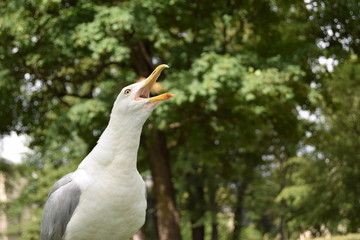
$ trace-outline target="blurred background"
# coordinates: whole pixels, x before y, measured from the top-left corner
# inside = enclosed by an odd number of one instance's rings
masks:
[[[0,133],[2,140],[0,167],[0,240],[38,239],[42,208],[52,184],[67,172],[73,171],[94,145],[107,124],[112,105],[121,88],[143,77],[147,77],[158,64],[167,63],[170,67],[163,74],[153,93],[170,92],[177,96],[159,105],[144,126],[138,160],[139,171],[146,181],[148,190],[148,207],[146,224],[133,239],[162,240],[210,240],[311,239],[317,237],[340,239],[360,239],[360,168],[360,68],[359,61],[360,31],[359,26],[360,2],[351,0],[192,0],[108,0],[0,0]]]

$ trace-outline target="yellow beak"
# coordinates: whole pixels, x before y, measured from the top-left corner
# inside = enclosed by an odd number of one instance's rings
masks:
[[[157,95],[159,96],[152,97],[148,99],[149,102],[153,102],[165,100],[170,98],[174,96],[175,95],[168,93],[164,93],[166,94]]]
[[[161,73],[165,68],[169,68],[169,66],[165,64],[162,64],[155,68],[155,69],[151,74],[145,81],[146,81],[141,88],[141,91],[149,93],[150,91],[150,90],[157,80]],[[174,95],[169,93],[165,93],[154,97],[148,98],[149,103],[150,102],[153,102],[165,100],[170,98],[174,96]]]

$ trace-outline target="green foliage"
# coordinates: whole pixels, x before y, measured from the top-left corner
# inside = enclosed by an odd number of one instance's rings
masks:
[[[358,92],[360,91],[359,62],[357,58],[350,60],[345,64],[340,67],[326,79],[324,83],[327,87],[324,94],[327,98],[324,108],[325,123],[319,125],[319,130],[313,139],[316,150],[314,158],[315,160],[315,168],[319,168],[327,173],[317,177],[321,182],[314,186],[314,190],[322,189],[322,193],[318,197],[319,200],[330,197],[332,200],[326,208],[319,208],[319,213],[324,221],[329,221],[335,228],[338,221],[348,220],[347,228],[351,231],[356,231],[359,225],[360,220],[356,213],[359,209],[359,200],[356,193],[360,191],[360,186],[357,180],[360,173],[360,167],[359,160],[360,154],[359,149],[360,135],[359,112],[360,100]]]
[[[94,145],[107,123],[112,104],[120,89],[140,77],[146,77],[157,63],[167,63],[171,67],[160,84],[177,97],[159,105],[144,129],[144,145],[153,127],[166,133],[177,202],[181,213],[184,239],[189,239],[193,228],[204,226],[207,240],[216,225],[219,231],[219,239],[273,239],[283,237],[297,238],[300,232],[309,229],[317,229],[322,223],[335,232],[339,223],[346,222],[349,231],[356,231],[360,227],[358,194],[359,160],[359,63],[358,4],[353,1],[222,1],[190,1],[182,0],[160,1],[141,0],[127,1],[43,0],[0,1],[0,136],[13,130],[30,135],[32,152],[24,164],[28,184],[21,196],[8,210],[15,216],[30,206],[31,217],[21,227],[21,239],[37,239],[41,210],[51,185],[65,173],[73,170]],[[319,56],[333,57],[340,64],[333,73],[319,72]],[[146,158],[148,153],[144,146],[140,150],[139,167],[144,177],[149,174]],[[319,122],[312,122],[299,116],[299,109],[320,113]],[[301,154],[308,144],[316,148],[313,152]]]

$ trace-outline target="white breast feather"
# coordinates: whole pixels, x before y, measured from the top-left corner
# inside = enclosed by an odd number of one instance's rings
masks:
[[[74,239],[79,240],[104,239],[111,240],[127,240],[144,224],[146,208],[145,187],[145,183],[138,172],[121,175],[127,179],[120,179],[113,175],[107,171],[103,171],[93,184],[87,188],[81,196],[79,204],[67,227],[66,240]]]

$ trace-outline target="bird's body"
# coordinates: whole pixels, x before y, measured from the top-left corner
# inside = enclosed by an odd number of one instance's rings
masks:
[[[158,73],[141,83],[136,83],[123,90],[119,95],[114,105],[109,123],[95,147],[81,163],[76,171],[65,176],[56,183],[50,193],[44,209],[41,231],[41,240],[93,240],[97,239],[116,240],[128,240],[144,224],[146,208],[145,184],[136,167],[137,155],[142,127],[148,117],[158,101],[172,97],[163,95],[152,98],[146,98],[151,87],[165,65],[157,68]],[[136,91],[131,102],[125,102],[128,89]]]
[[[104,176],[108,173],[102,173],[104,178],[104,181],[95,182],[91,188],[84,193],[82,202],[78,206],[67,226],[65,234],[65,239],[76,239],[80,240],[97,239],[128,239],[144,224],[146,207],[145,188],[142,178],[139,174],[129,174],[129,178],[124,181],[124,179],[120,179],[115,176]],[[127,184],[118,183],[122,180]],[[109,186],[104,190],[103,185]]]
[[[136,168],[136,156],[132,153],[137,153],[141,131],[141,127],[138,132],[129,131],[125,134],[127,142],[121,142],[124,137],[120,136],[116,139],[111,140],[111,136],[105,135],[109,132],[115,132],[110,129],[105,131],[98,144],[82,163],[72,176],[74,182],[81,187],[82,194],[80,199],[80,203],[74,213],[67,227],[66,239],[77,239],[81,240],[96,239],[104,239],[104,235],[108,239],[129,239],[143,224],[145,220],[146,203],[145,192],[145,183]],[[91,226],[87,231],[83,231],[84,226]],[[98,161],[93,161],[92,159],[101,159],[100,166]],[[124,133],[124,129],[118,128],[119,132]],[[112,218],[112,222],[107,220]],[[117,229],[117,231],[112,231],[112,229]],[[101,142],[106,139],[105,143]]]

